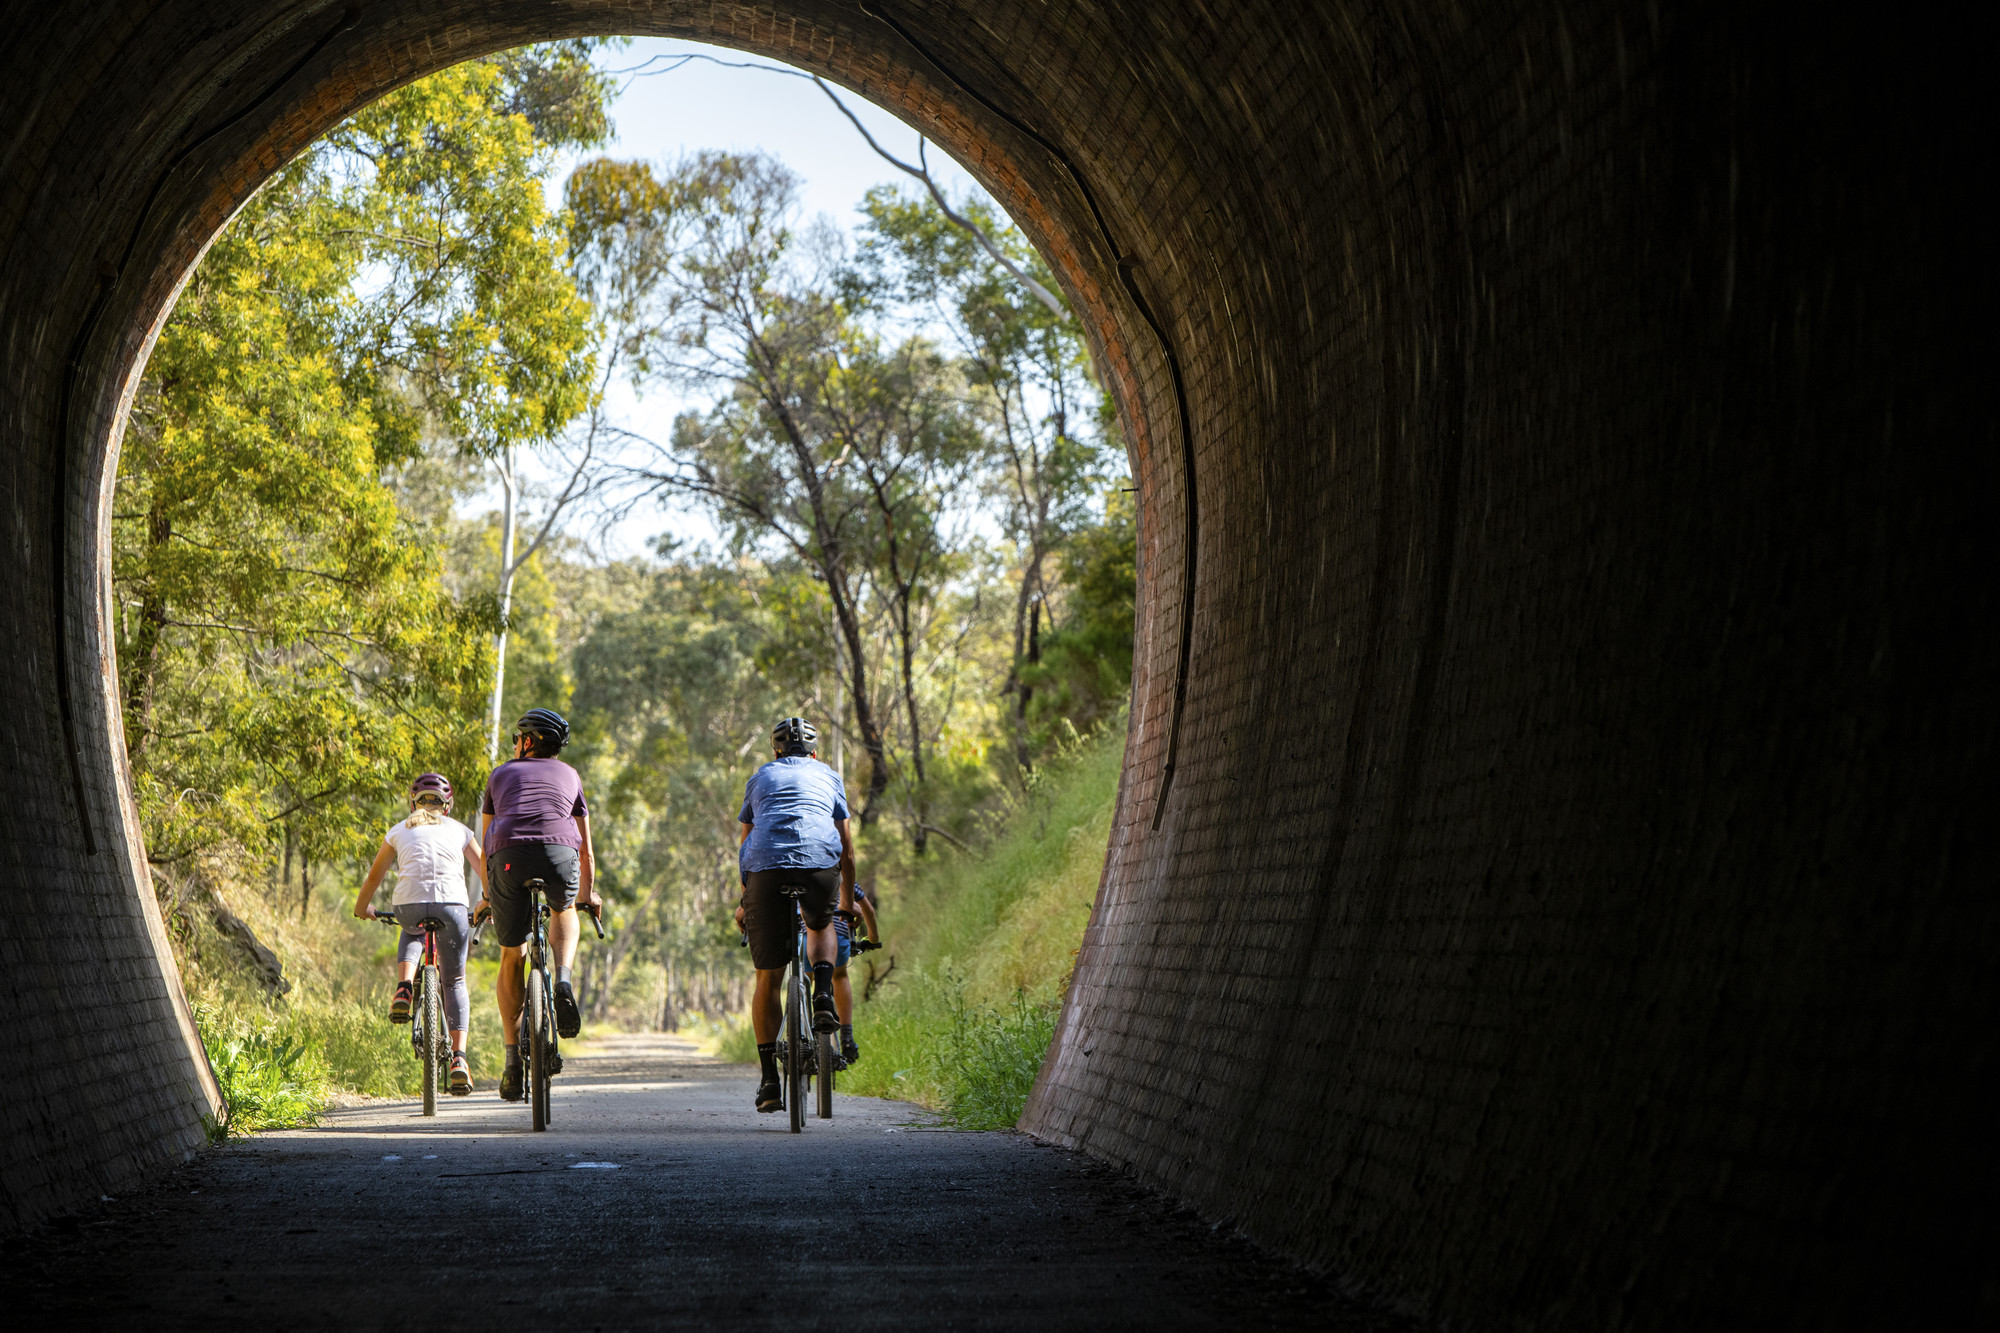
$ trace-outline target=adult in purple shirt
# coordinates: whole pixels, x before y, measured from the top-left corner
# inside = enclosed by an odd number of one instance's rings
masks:
[[[507,1056],[499,1090],[504,1100],[520,1100],[524,1090],[516,1033],[524,995],[523,947],[530,931],[533,896],[526,886],[533,878],[543,881],[542,894],[550,906],[549,945],[555,958],[554,997],[559,1037],[576,1037],[581,1019],[570,976],[579,935],[575,906],[598,916],[602,910],[594,885],[594,856],[587,807],[578,773],[556,756],[569,740],[568,722],[552,710],[537,708],[523,715],[516,725],[515,756],[489,774],[482,806],[480,831],[487,862],[488,900],[503,949],[496,990]]]

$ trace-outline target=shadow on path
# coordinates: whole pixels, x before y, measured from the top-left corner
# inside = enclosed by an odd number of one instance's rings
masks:
[[[1400,1331],[1403,1322],[1353,1305],[1322,1282],[1202,1223],[1095,1163],[1018,1134],[941,1131],[907,1103],[837,1095],[835,1117],[790,1135],[785,1116],[753,1112],[754,1067],[718,1063],[673,1036],[619,1035],[576,1047],[555,1087],[550,1131],[533,1134],[525,1103],[503,1104],[491,1090],[441,1102],[428,1121],[407,1101],[336,1110],[316,1129],[263,1134],[212,1152],[153,1187],[8,1245],[18,1314],[63,1327],[326,1329],[530,1321],[569,1330],[669,1327],[1056,1328],[1321,1327]]]

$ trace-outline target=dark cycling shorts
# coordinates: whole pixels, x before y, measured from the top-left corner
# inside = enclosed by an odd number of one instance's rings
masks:
[[[795,955],[794,917],[790,898],[781,891],[789,885],[805,889],[800,899],[808,928],[816,930],[827,928],[838,905],[840,874],[837,866],[824,868],[781,868],[747,873],[741,900],[744,911],[743,931],[748,936],[754,967],[759,970],[779,970],[787,966]]]
[[[539,878],[546,882],[541,893],[553,911],[561,912],[573,906],[579,887],[579,850],[562,844],[526,843],[512,845],[487,854],[488,896],[501,945],[520,948],[530,934],[532,897],[524,886],[528,880]]]

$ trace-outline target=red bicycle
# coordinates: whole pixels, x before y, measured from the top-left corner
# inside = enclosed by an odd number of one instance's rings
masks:
[[[445,924],[441,919],[427,916],[418,923],[425,939],[414,983],[411,1014],[412,1043],[416,1055],[423,1067],[423,1115],[435,1116],[438,1086],[443,1072],[449,1069],[452,1054],[444,1021],[436,934]],[[377,909],[372,914],[380,921],[401,926],[394,913]]]

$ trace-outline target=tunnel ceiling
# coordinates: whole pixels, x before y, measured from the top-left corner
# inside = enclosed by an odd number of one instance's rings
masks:
[[[14,762],[0,866],[14,909],[0,930],[18,1015],[5,1029],[5,1219],[19,1228],[195,1151],[215,1099],[173,974],[125,789],[106,627],[106,506],[122,415],[152,334],[205,244],[262,179],[347,113],[398,84],[489,50],[557,36],[649,32],[727,44],[817,71],[899,113],[966,163],[1042,246],[1081,312],[1120,406],[1140,488],[1142,594],[1126,769],[1102,886],[1057,1038],[1023,1121],[1402,1307],[1456,1325],[1865,1324],[1899,1291],[1970,1312],[1984,1261],[1948,1220],[1988,1203],[1997,927],[1971,793],[1993,745],[1992,409],[1975,320],[1993,287],[1964,170],[1973,110],[1952,34],[1704,5],[1441,4],[635,3],[487,0],[363,4],[10,4],[0,86],[0,510],[16,573],[0,591],[16,645],[0,672]]]

